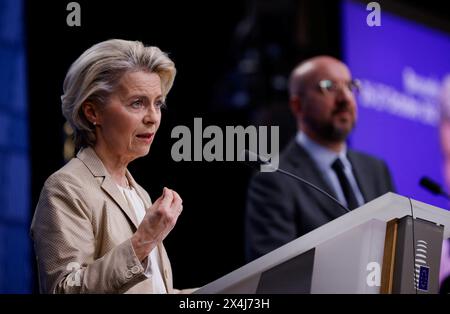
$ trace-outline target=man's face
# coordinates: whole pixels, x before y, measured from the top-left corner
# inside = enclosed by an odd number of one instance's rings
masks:
[[[315,65],[304,81],[305,85],[300,96],[301,108],[300,115],[301,123],[303,130],[320,140],[334,142],[340,142],[345,140],[354,127],[357,119],[357,108],[355,98],[351,88],[351,75],[347,67],[343,64],[335,60],[325,60]]]

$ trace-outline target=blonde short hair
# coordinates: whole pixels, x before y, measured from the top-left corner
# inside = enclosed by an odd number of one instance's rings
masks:
[[[104,106],[108,98],[114,91],[124,74],[131,71],[145,71],[158,74],[161,80],[161,87],[164,99],[172,87],[176,72],[175,66],[168,56],[157,47],[151,46],[144,46],[142,42],[113,39],[96,44],[87,50],[73,63],[68,71],[63,84],[62,107],[63,114],[74,131],[74,139],[76,147],[94,146],[95,142],[95,132],[93,126],[86,118],[82,109],[82,104],[87,101]]]

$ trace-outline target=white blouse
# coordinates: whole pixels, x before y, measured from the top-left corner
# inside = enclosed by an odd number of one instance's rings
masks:
[[[161,272],[161,266],[159,262],[160,260],[158,249],[155,247],[150,253],[149,255],[147,267],[144,273],[147,278],[153,277],[153,289],[154,293],[159,294],[166,294],[167,292],[163,279]],[[137,219],[138,223],[141,223],[146,213],[145,207],[143,202],[136,192],[134,188],[131,187],[131,189],[120,187],[122,186],[117,185],[120,191],[121,191],[130,207],[134,209]]]

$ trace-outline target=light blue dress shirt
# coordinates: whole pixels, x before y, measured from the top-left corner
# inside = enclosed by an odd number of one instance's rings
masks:
[[[344,205],[348,206],[347,202],[337,176],[333,169],[331,167],[332,163],[339,157],[344,165],[344,172],[352,188],[358,203],[360,206],[364,204],[364,199],[352,171],[352,166],[346,155],[347,151],[347,148],[345,144],[341,152],[337,153],[319,144],[311,139],[303,132],[298,132],[296,138],[296,142],[306,150],[318,167],[323,177],[335,192],[337,199]]]

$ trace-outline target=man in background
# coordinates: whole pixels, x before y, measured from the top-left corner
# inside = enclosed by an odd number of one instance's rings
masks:
[[[292,71],[290,79],[290,106],[297,123],[298,132],[280,155],[280,167],[316,185],[332,195],[351,210],[394,189],[389,170],[384,162],[368,155],[356,152],[347,148],[346,139],[354,127],[357,119],[357,109],[355,94],[359,87],[357,81],[353,80],[350,71],[344,63],[330,56],[318,56],[303,62]],[[245,227],[246,245],[246,259],[250,261],[279,247],[346,213],[340,206],[317,191],[291,178],[277,172],[257,173],[251,180],[248,193]]]

